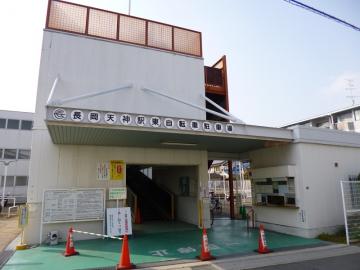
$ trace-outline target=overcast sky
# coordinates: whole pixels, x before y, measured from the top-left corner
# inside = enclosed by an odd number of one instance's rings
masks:
[[[294,6],[282,0],[224,0],[220,1],[200,0],[132,0],[131,14],[137,16],[202,31],[204,59],[206,65],[210,65],[223,55],[227,55],[230,104],[230,111],[246,123],[270,126],[277,126],[351,105],[351,100],[346,97],[346,79],[353,79],[354,85],[358,90],[356,94],[360,96],[360,32]],[[27,111],[33,112],[35,107],[36,94],[43,28],[45,23],[47,0],[9,0],[1,2],[0,15],[1,44],[0,55],[1,66],[0,79],[0,109]],[[360,0],[301,0],[305,3],[360,26]],[[128,0],[74,0],[74,2],[124,13],[128,13]]]

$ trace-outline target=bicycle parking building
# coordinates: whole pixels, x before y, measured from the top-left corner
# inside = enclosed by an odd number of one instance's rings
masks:
[[[78,230],[105,235],[108,226],[106,220],[109,209],[130,206],[132,215],[133,235],[129,246],[141,252],[140,244],[130,244],[142,240],[147,249],[141,255],[144,261],[146,256],[155,257],[178,258],[173,251],[179,249],[189,256],[198,251],[197,243],[185,240],[200,234],[200,228],[211,228],[209,184],[209,169],[216,160],[226,161],[228,177],[221,180],[229,184],[229,194],[223,194],[221,200],[229,206],[221,205],[221,214],[230,219],[216,219],[208,237],[219,247],[219,255],[254,249],[255,234],[244,229],[245,221],[236,221],[244,199],[249,199],[246,203],[253,206],[256,224],[277,232],[270,237],[274,248],[294,245],[288,238],[303,244],[318,242],[312,239],[322,232],[331,232],[344,225],[338,182],[349,174],[355,174],[360,154],[360,140],[357,134],[299,126],[291,129],[249,125],[229,113],[226,56],[221,57],[213,66],[205,66],[202,51],[202,37],[200,32],[140,18],[56,0],[50,0],[43,38],[36,110],[32,135],[32,153],[28,193],[29,224],[25,229],[25,238],[28,244],[43,244],[50,231],[56,231],[64,240],[68,227],[73,226]],[[236,197],[233,193],[235,182],[232,163],[245,160],[250,163],[247,195]],[[80,235],[76,240],[92,240],[81,245],[92,250],[98,244],[91,235]],[[281,232],[310,239],[285,236]],[[170,235],[176,242],[166,243]],[[225,232],[227,242],[220,241]],[[159,243],[172,244],[169,248]],[[113,245],[110,240],[102,244]]]

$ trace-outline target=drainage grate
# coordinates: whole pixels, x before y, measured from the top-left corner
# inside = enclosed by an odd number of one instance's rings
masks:
[[[0,270],[3,267],[12,256],[15,252],[16,251],[10,250],[7,250],[0,252]]]

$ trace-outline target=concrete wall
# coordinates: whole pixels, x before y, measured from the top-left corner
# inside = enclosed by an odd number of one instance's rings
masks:
[[[98,39],[58,32],[44,31],[42,52],[38,87],[35,123],[37,127],[44,127],[43,119],[45,118],[45,105],[54,81],[57,76],[60,78],[56,87],[52,100],[62,99],[104,90],[114,89],[126,83],[134,83],[133,88],[123,89],[118,92],[67,103],[64,106],[77,108],[156,115],[188,118],[195,119],[205,119],[206,115],[204,111],[140,90],[144,86],[205,108],[205,101],[200,96],[204,91],[204,66],[203,59],[142,47],[111,42]]]
[[[264,168],[289,165],[295,165],[295,183],[296,203],[299,208],[285,208],[266,206],[255,206],[256,219],[259,223],[263,223],[268,229],[271,224],[271,229],[282,232],[287,233],[299,234],[305,236],[306,220],[304,223],[300,217],[301,211],[304,207],[303,190],[300,157],[300,152],[299,145],[293,144],[278,146],[270,148],[266,148],[250,152],[249,154],[251,162],[251,168],[255,170],[258,168]]]
[[[112,160],[124,160],[129,164],[170,165],[196,166],[199,170],[199,178],[203,181],[207,181],[207,151],[201,151],[180,150],[166,149],[138,148],[114,147],[87,146],[67,145],[54,145],[51,140],[47,130],[35,130],[33,136],[33,156],[30,167],[30,176],[28,192],[28,200],[30,207],[30,211],[29,224],[26,228],[25,237],[29,243],[36,243],[39,241],[40,227],[41,205],[44,189],[57,188],[92,188],[96,187],[103,188],[108,188],[112,186],[119,186],[119,183],[110,181],[98,181],[96,178],[96,167],[98,162]],[[84,230],[100,233],[102,232],[102,222],[79,222],[74,224],[75,227]],[[53,229],[59,230],[61,235],[65,240],[66,228],[69,228],[70,223],[45,225],[43,232],[43,239],[45,239],[46,233]],[[197,224],[197,220],[192,219],[187,221]],[[191,207],[196,209],[196,204]],[[110,206],[109,201],[106,206]]]
[[[262,206],[255,207],[258,222],[266,224],[267,228],[281,232],[299,235],[306,237],[314,237],[323,232],[333,232],[342,227],[344,223],[340,184],[340,180],[347,180],[350,175],[358,175],[360,171],[359,163],[360,157],[360,135],[355,133],[304,127],[299,127],[294,130],[295,143],[281,146],[253,151],[249,153],[252,163],[252,169],[286,165],[295,165],[295,182],[296,204],[299,208],[293,209]]]
[[[198,195],[199,178],[198,167],[192,166],[177,166],[175,167],[162,167],[154,168],[153,173],[153,178],[159,185],[164,187],[171,192],[176,196],[175,207],[175,211],[176,219],[182,221],[194,224],[197,224],[198,220],[198,213],[196,205],[197,205]],[[180,177],[189,177],[190,186],[189,184],[190,191],[189,196],[182,196],[180,190],[179,181]]]

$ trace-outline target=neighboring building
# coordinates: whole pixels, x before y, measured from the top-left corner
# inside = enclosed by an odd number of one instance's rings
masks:
[[[345,131],[349,131],[360,132],[360,105],[356,105],[350,107],[339,110],[334,111],[329,113],[310,118],[304,120],[291,123],[284,126],[285,128],[300,125],[332,129]]]
[[[22,203],[26,202],[27,189],[29,173],[29,165],[31,153],[31,138],[33,122],[33,113],[26,112],[10,111],[0,110],[0,160],[16,160],[16,162],[9,165],[6,182],[5,195],[11,197],[16,197],[16,202]],[[0,188],[0,196],[2,195],[4,180],[4,166],[0,161],[0,175],[1,179]]]
[[[50,231],[56,230],[64,238],[70,224],[79,230],[97,233],[105,232],[104,209],[117,206],[109,194],[111,188],[128,188],[128,202],[136,218],[140,210],[142,219],[178,220],[204,227],[210,227],[210,216],[208,190],[208,170],[213,160],[249,160],[252,168],[253,191],[252,195],[257,221],[274,230],[314,238],[319,232],[330,232],[344,225],[339,181],[359,173],[360,147],[360,134],[299,126],[289,129],[247,125],[229,113],[225,56],[210,68],[203,65],[201,33],[175,26],[61,1],[51,0],[49,6],[43,40],[32,141],[32,153],[28,193],[29,224],[25,229],[25,239],[29,244],[42,242]],[[230,196],[230,216],[234,217],[234,198]],[[116,165],[126,163],[126,170]],[[120,205],[126,205],[122,199]],[[91,238],[85,235],[78,237]]]

